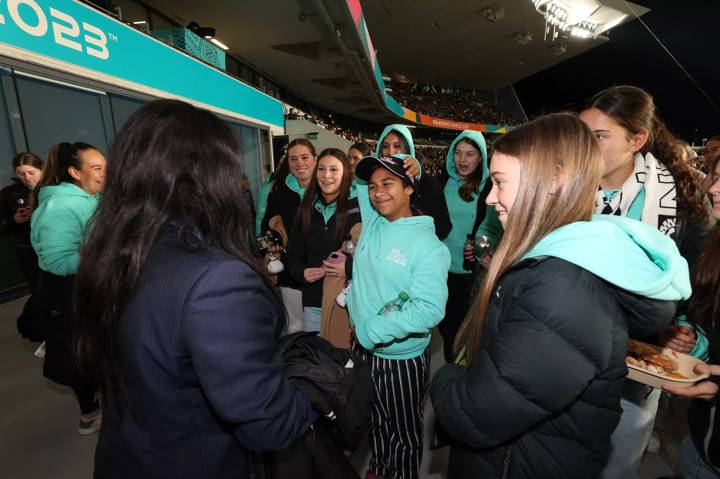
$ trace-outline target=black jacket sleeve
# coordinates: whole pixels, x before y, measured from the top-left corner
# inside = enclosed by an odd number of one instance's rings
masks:
[[[280,314],[272,296],[257,274],[246,265],[237,261],[222,261],[211,266],[195,285],[186,303],[181,324],[183,339],[190,353],[192,365],[205,394],[213,409],[222,420],[232,425],[235,434],[242,444],[253,450],[269,450],[285,448],[303,433],[317,417],[305,396],[289,383],[283,372],[283,363],[278,346],[276,334],[277,321],[271,320]]]
[[[432,382],[430,391],[437,418],[451,437],[465,444],[478,448],[493,447],[522,434],[538,423],[571,404],[595,377],[600,364],[608,364],[612,349],[612,324],[603,308],[587,307],[602,301],[595,287],[588,287],[579,269],[551,272],[542,280],[513,295],[512,302],[503,313],[494,336],[475,362],[466,371],[455,365],[446,366],[438,372]],[[557,301],[558,291],[571,300]]]
[[[0,233],[12,233],[16,225],[14,218],[15,211],[16,209],[12,203],[13,198],[11,198],[10,189],[11,187],[1,190],[0,193]]]
[[[306,285],[308,284],[304,277],[304,270],[307,266],[307,244],[305,236],[300,225],[300,221],[296,221],[292,229],[289,233],[287,252],[285,259],[286,265],[293,280],[300,285]]]
[[[267,203],[267,207],[265,211],[265,214],[261,222],[261,234],[263,234],[269,230],[269,221],[275,216],[279,215],[278,206],[278,195],[276,191],[271,191],[268,196]]]
[[[429,175],[423,175],[418,185],[416,206],[423,214],[431,216],[434,220],[436,234],[440,240],[445,239],[449,234],[452,228],[452,224],[444,194],[442,184],[436,179]]]

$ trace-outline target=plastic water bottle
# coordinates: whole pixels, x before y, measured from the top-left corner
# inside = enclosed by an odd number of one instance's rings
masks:
[[[378,314],[381,315],[396,311],[401,311],[403,306],[409,299],[409,295],[404,291],[402,291],[397,298],[385,304],[381,309]]]
[[[477,262],[475,258],[471,255],[473,252],[475,242],[472,234],[468,234],[463,250],[464,258],[463,265],[463,269],[467,271],[474,271]]]

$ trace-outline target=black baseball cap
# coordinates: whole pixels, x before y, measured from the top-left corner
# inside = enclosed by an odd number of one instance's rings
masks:
[[[384,157],[368,156],[362,159],[356,166],[355,173],[357,177],[364,181],[369,182],[373,172],[377,166],[381,166],[393,174],[399,177],[407,186],[415,187],[415,183],[413,179],[407,175],[404,165],[404,159],[410,155],[399,154],[388,157]]]

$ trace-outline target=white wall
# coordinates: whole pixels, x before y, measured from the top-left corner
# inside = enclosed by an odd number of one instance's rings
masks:
[[[290,142],[298,138],[308,138],[308,133],[317,133],[317,139],[310,140],[314,145],[318,154],[324,149],[331,147],[338,148],[346,152],[353,143],[345,138],[330,132],[319,126],[305,119],[297,119],[295,120],[286,120],[285,125],[285,130]]]

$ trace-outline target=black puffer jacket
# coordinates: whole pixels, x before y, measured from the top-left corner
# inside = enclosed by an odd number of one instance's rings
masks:
[[[576,265],[557,258],[542,258],[522,261],[504,275],[494,293],[486,318],[478,359],[468,370],[454,365],[443,367],[431,383],[431,397],[440,423],[453,441],[447,478],[536,478],[571,479],[596,477],[604,466],[610,451],[609,439],[620,418],[619,402],[626,369],[624,361],[629,333],[647,335],[666,327],[673,317],[676,304],[645,299],[620,290]]]
[[[323,281],[319,280],[312,283],[307,282],[304,278],[304,269],[321,267],[323,261],[334,251],[339,250],[342,245],[342,239],[338,240],[336,233],[337,215],[333,215],[326,224],[322,214],[317,209],[313,208],[310,224],[309,235],[305,235],[302,229],[300,220],[296,219],[293,229],[290,233],[286,257],[292,279],[302,287],[302,303],[304,307],[321,307],[323,294]],[[346,229],[349,233],[352,226],[361,221],[358,203],[356,198],[352,198],[348,201]],[[349,257],[346,262],[346,273],[349,272],[351,260]]]
[[[688,415],[690,430],[690,436],[699,454],[716,467],[720,467],[720,419],[717,412],[717,407],[720,400],[720,394],[710,401],[702,399],[694,399],[691,404]],[[709,342],[709,364],[720,364],[720,336],[717,330],[706,330]],[[720,376],[710,376],[710,380],[720,385]],[[720,324],[720,318],[716,318],[715,324]]]

